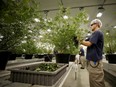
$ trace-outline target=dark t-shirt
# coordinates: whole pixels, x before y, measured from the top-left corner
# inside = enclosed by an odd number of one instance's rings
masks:
[[[87,47],[87,55],[86,56],[87,60],[91,60],[96,62],[97,61],[102,59],[103,48],[104,44],[104,40],[103,33],[100,31],[98,30],[93,33],[92,34],[88,40],[92,43],[92,45]]]
[[[84,56],[84,49],[82,48],[81,47],[79,55],[82,56]]]

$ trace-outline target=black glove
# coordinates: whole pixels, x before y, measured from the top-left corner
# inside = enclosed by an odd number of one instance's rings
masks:
[[[79,40],[78,42],[77,37],[78,36],[74,36],[73,38],[74,44],[77,48],[78,46]]]

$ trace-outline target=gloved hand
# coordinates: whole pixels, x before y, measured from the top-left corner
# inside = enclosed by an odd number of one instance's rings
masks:
[[[78,47],[79,41],[78,42],[77,36],[74,36],[73,38],[74,44],[77,48]]]

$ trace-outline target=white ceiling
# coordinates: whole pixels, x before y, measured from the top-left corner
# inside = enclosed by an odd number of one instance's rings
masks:
[[[48,17],[54,17],[59,8],[59,1],[60,3],[62,2],[64,7],[66,8],[67,7],[73,8],[69,11],[71,11],[71,15],[73,16],[79,11],[79,7],[84,7],[84,8],[88,14],[90,18],[89,20],[91,21],[92,19],[96,18],[96,14],[98,13],[98,7],[104,3],[103,8],[104,6],[105,10],[102,17],[100,18],[103,23],[103,28],[110,28],[114,26],[115,25],[116,27],[116,0],[43,0],[39,0],[40,4],[41,10],[49,10],[48,15]],[[105,1],[105,3],[103,2]]]

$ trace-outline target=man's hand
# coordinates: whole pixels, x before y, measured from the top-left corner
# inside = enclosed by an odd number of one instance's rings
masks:
[[[81,45],[83,43],[83,39],[80,39],[79,42]]]

